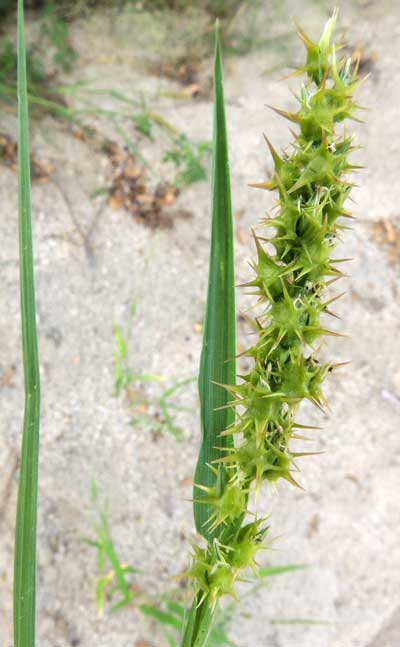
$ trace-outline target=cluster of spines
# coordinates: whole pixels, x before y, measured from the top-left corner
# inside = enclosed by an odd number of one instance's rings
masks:
[[[195,582],[196,588],[201,594],[198,601],[199,606],[206,598],[213,609],[220,596],[229,595],[237,599],[234,586],[237,581],[246,581],[241,578],[242,572],[250,568],[257,575],[257,565],[255,558],[258,552],[264,549],[264,542],[268,529],[264,524],[265,519],[261,519],[245,525],[228,534],[226,543],[223,536],[219,539],[215,538],[205,549],[193,544],[194,556],[192,567],[185,575]]]
[[[220,537],[203,549],[195,547],[193,566],[189,572],[199,590],[214,604],[217,598],[228,593],[234,595],[233,585],[243,568],[255,566],[254,557],[267,531],[258,520],[241,527],[247,511],[248,495],[254,484],[257,494],[264,481],[275,481],[282,478],[297,486],[293,473],[296,459],[311,453],[289,451],[289,440],[303,438],[299,432],[303,426],[295,422],[294,415],[299,403],[306,398],[323,410],[326,403],[321,389],[326,374],[340,364],[320,363],[314,345],[322,336],[338,334],[321,324],[321,314],[336,315],[328,308],[335,299],[324,300],[324,292],[330,284],[343,276],[337,265],[347,259],[332,259],[332,252],[337,243],[339,231],[347,227],[337,222],[341,216],[352,217],[343,206],[352,186],[345,175],[356,167],[349,163],[348,156],[353,149],[351,136],[335,134],[335,126],[347,118],[355,119],[356,105],[352,98],[357,85],[357,65],[352,66],[350,59],[337,62],[332,37],[336,14],[327,23],[320,42],[314,44],[299,27],[298,32],[307,49],[306,63],[294,75],[305,73],[308,77],[298,97],[300,108],[296,113],[276,111],[299,126],[300,132],[294,134],[293,153],[280,156],[267,139],[274,164],[272,180],[254,186],[279,192],[278,215],[265,220],[265,227],[274,227],[275,235],[265,240],[274,246],[275,254],[268,254],[262,244],[263,239],[255,236],[257,258],[252,267],[256,277],[246,284],[258,298],[261,314],[250,321],[258,340],[246,353],[254,362],[254,367],[238,386],[225,386],[234,398],[229,406],[238,407],[235,423],[223,434],[240,435],[240,441],[211,467],[218,475],[223,469],[230,475],[228,481],[218,478],[214,488],[202,487],[197,500],[210,505],[214,511],[208,522],[211,529],[221,528]],[[238,539],[245,540],[246,551]]]

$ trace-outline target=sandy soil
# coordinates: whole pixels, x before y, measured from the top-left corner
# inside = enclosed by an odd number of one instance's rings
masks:
[[[65,131],[62,125],[48,118],[32,126],[32,146],[36,156],[51,161],[56,169],[48,184],[33,187],[34,226],[43,400],[40,475],[38,579],[38,644],[42,647],[92,646],[103,647],[160,646],[165,643],[157,629],[130,610],[97,617],[94,596],[97,575],[95,553],[81,539],[93,535],[94,512],[90,501],[90,481],[94,477],[103,496],[108,495],[113,535],[122,560],[142,568],[147,589],[162,592],[175,585],[170,578],[187,565],[188,539],[193,533],[190,480],[195,462],[199,433],[196,385],[189,385],[177,399],[190,410],[177,413],[177,422],[184,428],[185,438],[180,444],[168,434],[160,438],[138,425],[131,427],[126,403],[114,397],[113,322],[127,323],[131,299],[137,299],[138,310],[128,348],[133,370],[167,376],[167,385],[197,373],[201,340],[199,329],[204,307],[209,237],[209,185],[201,182],[183,191],[171,213],[186,209],[191,216],[175,218],[171,229],[152,229],[88,196],[107,181],[107,160]],[[354,156],[368,167],[357,178],[359,185],[354,191],[354,213],[359,219],[340,249],[340,256],[356,258],[348,267],[347,294],[337,308],[343,319],[334,326],[350,338],[330,341],[325,352],[339,361],[351,359],[352,364],[329,380],[326,391],[333,411],[325,421],[313,410],[304,409],[305,418],[325,427],[316,436],[315,447],[325,453],[303,463],[303,492],[281,485],[278,494],[265,494],[262,505],[271,515],[271,529],[280,538],[263,558],[266,564],[309,563],[310,569],[281,577],[239,607],[230,633],[240,647],[395,647],[400,633],[400,550],[396,530],[400,523],[399,497],[400,331],[399,266],[388,261],[388,247],[374,242],[372,224],[382,218],[399,223],[400,185],[398,179],[400,164],[400,10],[397,2],[353,2],[342,2],[341,22],[352,45],[362,44],[372,57],[370,78],[359,91],[360,102],[369,107],[364,124],[356,124],[357,141],[365,147]],[[277,70],[267,73],[280,56],[266,49],[226,63],[226,90],[234,207],[237,218],[237,283],[249,277],[247,261],[254,252],[248,232],[272,205],[274,197],[247,187],[249,182],[262,179],[271,166],[261,134],[264,130],[278,148],[287,144],[290,136],[284,123],[264,106],[270,103],[286,109],[294,104],[287,83],[277,80],[291,60],[301,60],[301,46],[295,42]],[[14,171],[0,167],[2,299],[0,313],[1,430],[0,435],[0,633],[3,645],[11,645],[12,547],[22,409],[17,242],[17,183]],[[112,28],[99,16],[76,26],[73,39],[81,54],[73,79],[92,78],[98,87],[112,87],[131,94],[142,91],[152,98],[161,90],[178,88],[175,83],[146,75],[135,65],[137,33],[127,18],[115,19]],[[194,140],[211,139],[212,106],[209,101],[178,101],[158,97],[153,108]],[[327,13],[321,2],[288,2],[288,13],[297,15],[316,34]],[[160,161],[167,139],[161,134],[154,143],[143,143],[142,151],[151,161],[151,179],[166,172]],[[3,113],[1,130],[16,135],[15,116]],[[275,618],[326,621],[320,624],[273,624]],[[97,119],[92,122],[117,139],[108,121]],[[283,16],[271,23],[264,16],[266,27],[279,32]],[[247,330],[239,321],[240,344],[247,344]],[[99,96],[99,106],[113,108],[112,99]],[[239,292],[238,305],[244,309],[250,302]],[[127,50],[134,55],[122,62]]]

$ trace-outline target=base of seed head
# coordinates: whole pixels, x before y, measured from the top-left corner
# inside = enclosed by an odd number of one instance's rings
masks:
[[[264,549],[263,543],[268,532],[268,527],[263,525],[266,519],[259,519],[240,528],[229,538],[229,543],[224,544],[221,540],[215,538],[205,549],[193,544],[194,553],[192,566],[186,574],[193,582],[198,595],[200,604],[207,598],[211,607],[214,608],[219,598],[225,595],[229,595],[237,600],[235,585],[244,571],[251,569],[256,576],[258,572],[258,567],[255,558],[258,552]]]

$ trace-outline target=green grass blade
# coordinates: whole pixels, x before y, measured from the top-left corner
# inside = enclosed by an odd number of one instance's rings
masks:
[[[258,572],[259,576],[264,577],[269,577],[278,575],[299,570],[303,570],[309,568],[309,565],[305,564],[291,564],[287,565],[271,567],[261,567]]]
[[[217,27],[214,69],[214,122],[213,145],[212,186],[212,225],[208,291],[199,379],[202,439],[195,475],[195,483],[205,486],[215,486],[216,476],[207,465],[226,454],[215,447],[229,447],[232,441],[230,436],[219,437],[221,433],[233,422],[234,414],[231,409],[216,410],[231,399],[227,391],[214,383],[234,384],[236,375],[236,326],[234,280],[234,249],[229,165],[223,87],[222,59],[219,33]],[[211,540],[215,534],[208,531],[206,523],[210,517],[211,511],[208,506],[194,502],[194,515],[196,528],[207,540]],[[195,487],[194,500],[199,496],[199,490]]]
[[[16,525],[14,573],[14,647],[35,647],[36,545],[39,432],[40,402],[40,385],[37,340],[31,218],[29,133],[23,5],[23,0],[18,0],[18,137],[19,144],[18,165],[19,193],[19,242],[22,342],[25,388],[25,404]]]
[[[172,614],[161,610],[153,605],[144,604],[139,607],[141,612],[145,615],[151,617],[155,620],[160,624],[164,626],[170,626],[179,631],[181,628],[181,621]]]
[[[174,601],[166,601],[166,606],[168,609],[170,611],[180,618],[182,621],[185,615],[185,608],[180,604]]]

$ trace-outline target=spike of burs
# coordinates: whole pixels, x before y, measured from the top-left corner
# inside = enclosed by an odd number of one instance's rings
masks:
[[[239,377],[239,385],[219,384],[233,399],[219,407],[234,409],[235,419],[219,436],[221,447],[213,447],[219,455],[212,462],[213,469],[226,476],[225,482],[219,477],[220,491],[201,486],[199,499],[212,510],[205,524],[217,534],[205,549],[196,548],[192,571],[199,599],[213,607],[222,595],[234,595],[234,584],[242,578],[244,568],[256,569],[255,552],[260,549],[267,530],[259,520],[258,507],[264,485],[273,490],[284,481],[297,488],[303,488],[292,475],[299,471],[295,460],[322,452],[291,451],[290,441],[310,441],[301,430],[321,428],[296,422],[295,415],[300,404],[307,400],[326,416],[330,408],[323,394],[323,383],[327,375],[348,363],[318,360],[324,337],[344,337],[343,333],[324,327],[324,314],[338,317],[328,307],[344,295],[331,296],[328,291],[332,284],[346,275],[335,266],[351,260],[333,251],[340,242],[339,236],[346,228],[338,222],[341,217],[353,218],[344,205],[353,187],[346,173],[362,168],[348,161],[353,149],[352,138],[342,131],[343,121],[354,118],[358,107],[352,98],[358,84],[357,67],[347,60],[337,61],[332,36],[337,16],[336,10],[326,25],[320,40],[314,43],[297,24],[296,29],[307,50],[306,63],[296,72],[306,74],[307,78],[298,94],[299,109],[296,113],[272,107],[277,114],[294,123],[293,143],[286,153],[278,154],[268,137],[263,135],[275,166],[273,178],[250,186],[276,191],[278,196],[276,210],[263,223],[272,236],[264,238],[253,233],[256,251],[254,260],[250,263],[252,278],[244,283],[258,299],[247,310],[246,318],[255,341],[243,354],[253,362],[247,373]],[[254,515],[255,521],[247,524],[248,515]],[[225,439],[232,439],[232,445],[222,445]]]

